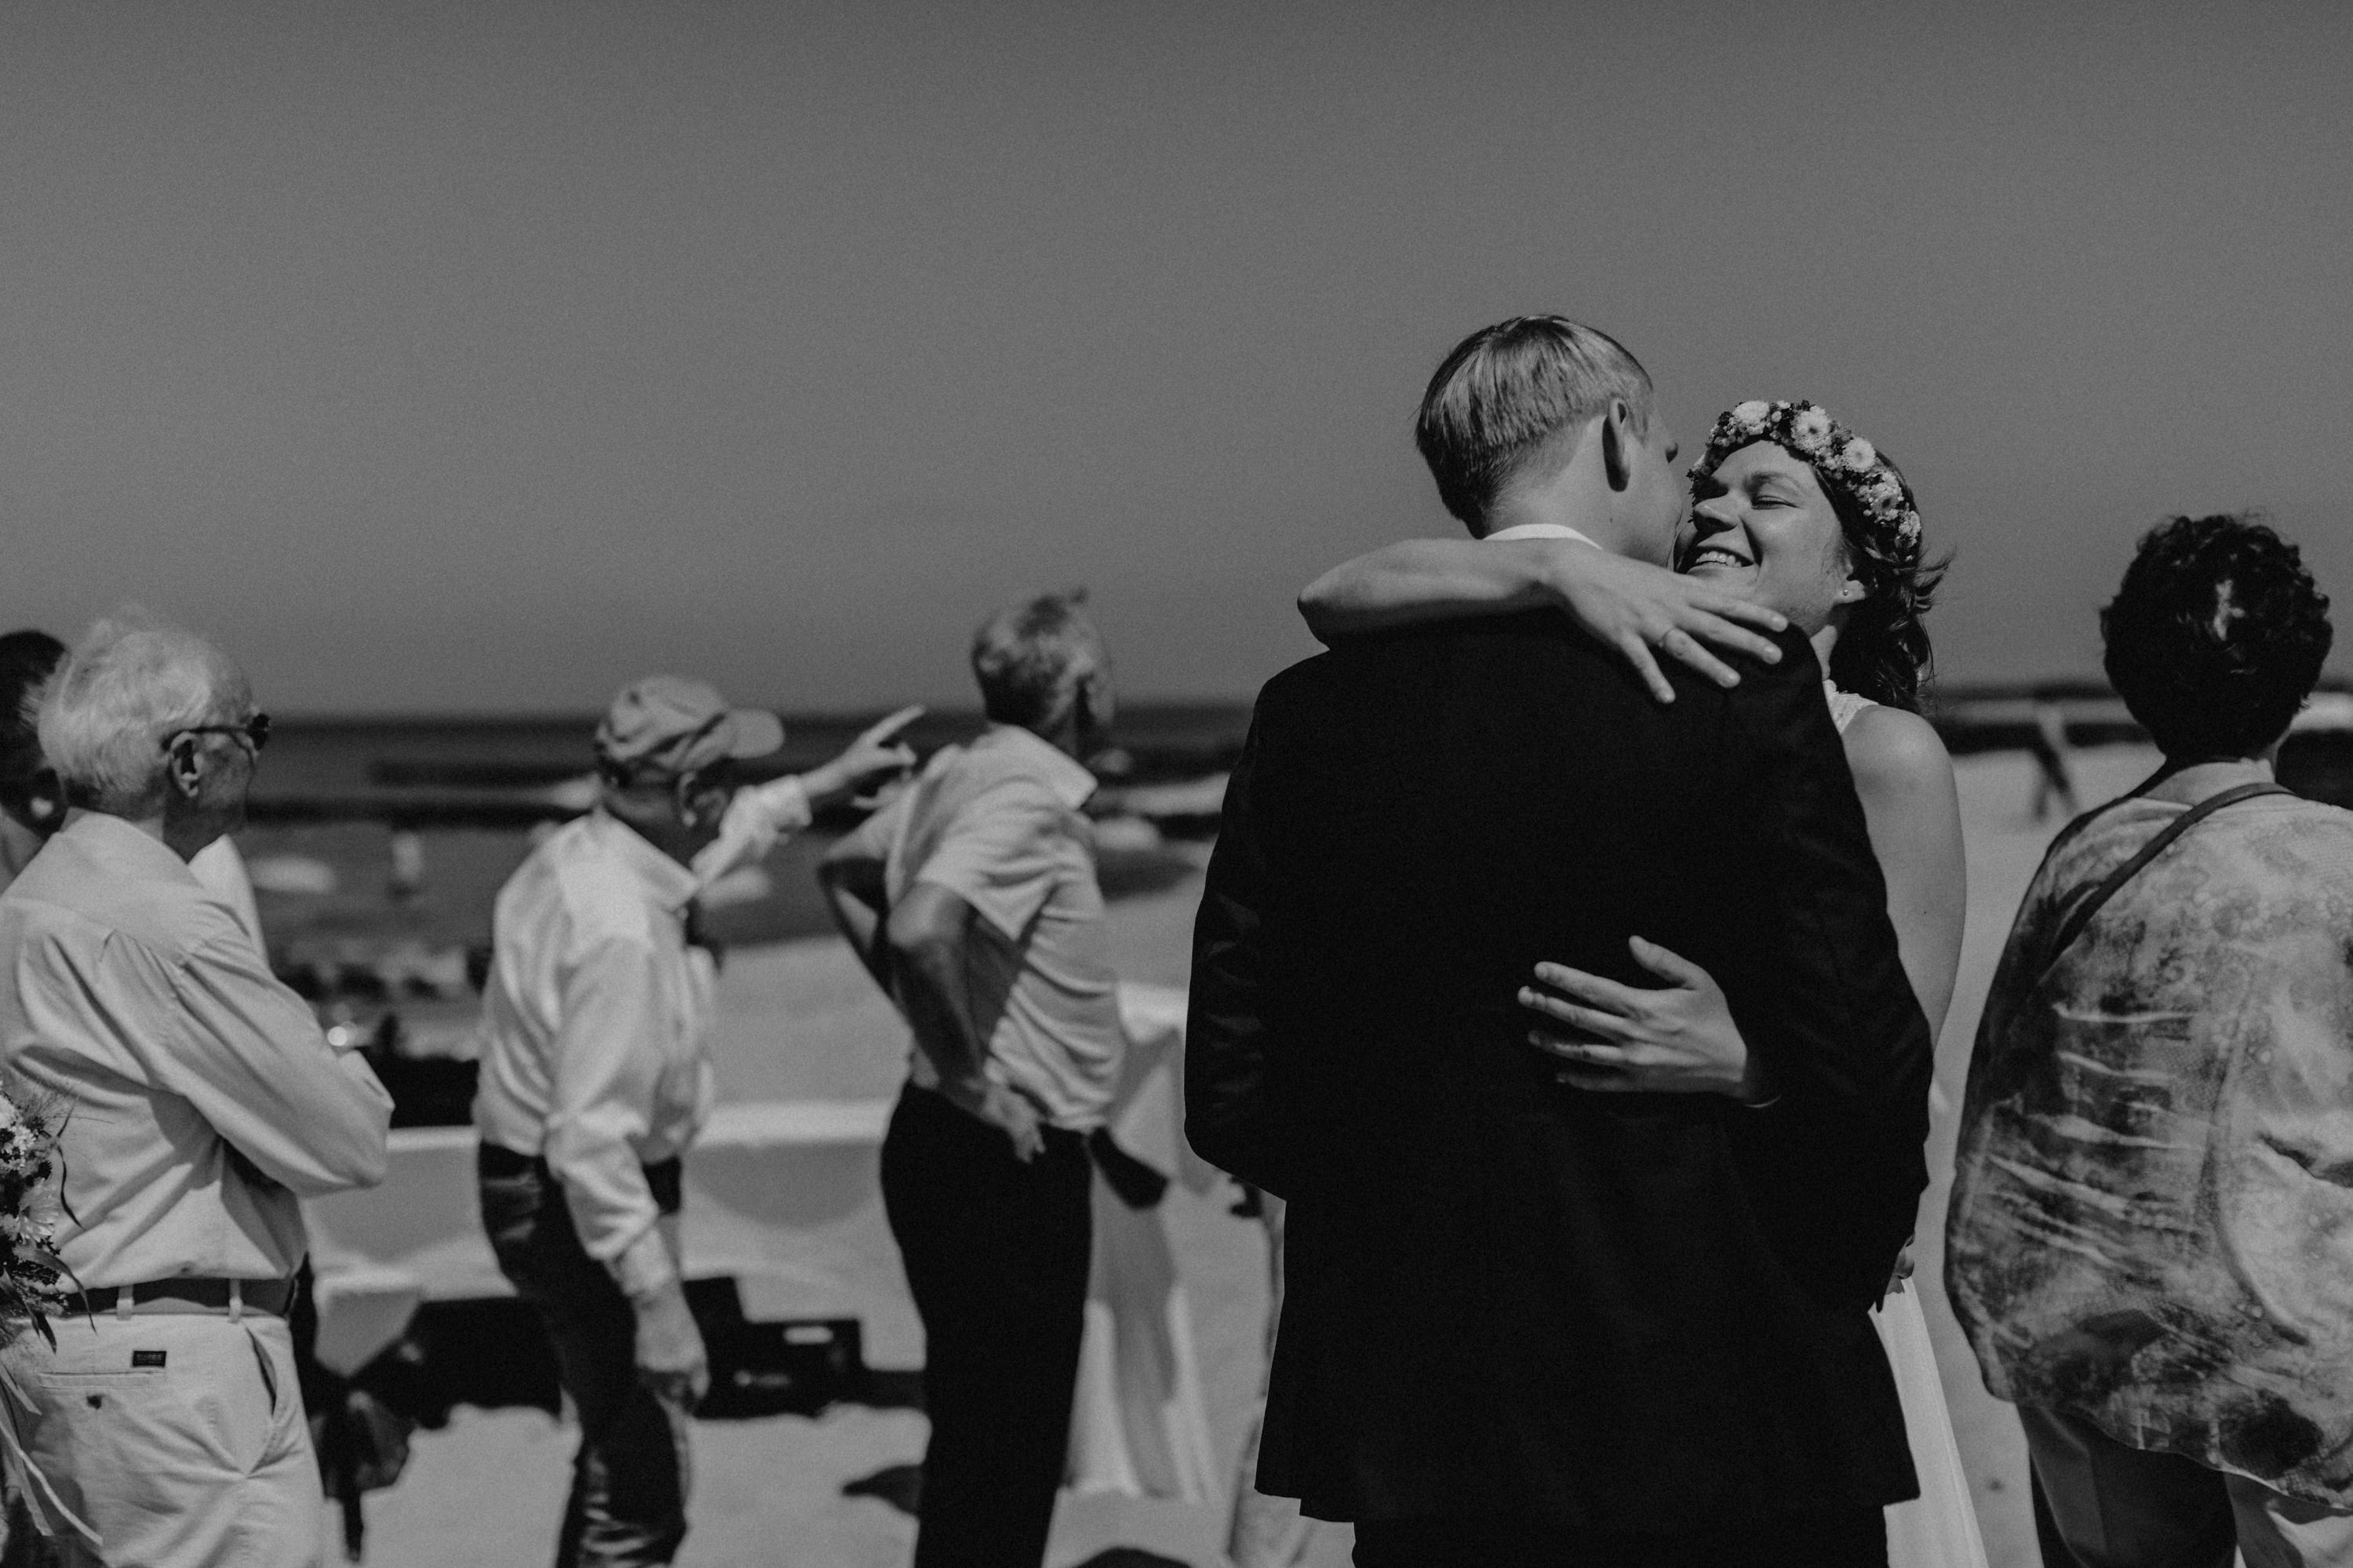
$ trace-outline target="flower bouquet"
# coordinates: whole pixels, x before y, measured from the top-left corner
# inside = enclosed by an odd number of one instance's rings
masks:
[[[54,1250],[54,1232],[62,1205],[59,1182],[54,1179],[58,1163],[58,1145],[66,1117],[63,1100],[17,1084],[0,1085],[0,1348],[11,1343],[29,1327],[55,1345],[49,1318],[62,1301],[62,1266]]]
[[[55,1227],[64,1209],[59,1142],[69,1110],[64,1099],[14,1081],[0,1084],[0,1351],[8,1348],[30,1328],[54,1347],[58,1342],[49,1319],[63,1306],[66,1268],[54,1247]],[[16,1426],[17,1407],[34,1408],[4,1362],[0,1362],[0,1447],[16,1489],[24,1498],[44,1534],[57,1534],[61,1524],[71,1528],[97,1549],[103,1546],[96,1531],[70,1510],[26,1450]]]

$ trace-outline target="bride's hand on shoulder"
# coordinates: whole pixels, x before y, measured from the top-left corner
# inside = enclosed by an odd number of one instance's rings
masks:
[[[1629,944],[1637,963],[1668,983],[1661,988],[1632,987],[1559,963],[1539,963],[1534,974],[1544,988],[1523,987],[1518,1001],[1546,1020],[1529,1032],[1530,1042],[1560,1060],[1559,1082],[1598,1092],[1720,1093],[1754,1104],[1768,1098],[1760,1066],[1751,1058],[1721,988],[1703,968],[1657,944],[1635,936]]]
[[[1662,652],[1726,689],[1737,685],[1740,677],[1710,648],[1745,654],[1769,664],[1779,661],[1781,650],[1759,632],[1779,632],[1788,625],[1781,615],[1710,586],[1704,581],[1571,541],[1526,541],[1544,548],[1540,579],[1544,593],[1589,635],[1621,654],[1660,702],[1672,702],[1675,696],[1655,656]]]

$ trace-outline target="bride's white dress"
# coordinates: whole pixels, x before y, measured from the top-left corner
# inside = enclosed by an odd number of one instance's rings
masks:
[[[1987,1568],[1987,1561],[1915,1282],[1907,1279],[1898,1290],[1885,1297],[1873,1315],[1899,1393],[1915,1465],[1922,1490],[1919,1499],[1886,1509],[1890,1568]],[[1836,726],[1842,734],[1856,715],[1874,703],[1826,684],[1825,689]]]
[[[1915,1284],[1908,1279],[1900,1290],[1885,1298],[1873,1315],[1895,1378],[1922,1496],[1886,1510],[1890,1568],[1987,1568],[1987,1561]]]

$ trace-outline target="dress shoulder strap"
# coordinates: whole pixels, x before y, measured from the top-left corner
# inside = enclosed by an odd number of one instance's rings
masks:
[[[1842,735],[1861,711],[1880,705],[1872,700],[1841,690],[1826,680],[1823,688],[1835,729]]]

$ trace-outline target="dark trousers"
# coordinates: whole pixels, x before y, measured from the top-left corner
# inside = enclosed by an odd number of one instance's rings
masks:
[[[1537,1521],[1451,1519],[1358,1521],[1354,1560],[1359,1568],[1888,1568],[1883,1510],[1874,1509],[1820,1515],[1792,1515],[1686,1534],[1585,1532]]]
[[[2032,1500],[2037,1537],[2045,1568],[2227,1568],[2241,1555],[2252,1568],[2341,1568],[2353,1563],[2353,1511],[2284,1496],[2248,1478],[2212,1469],[2184,1456],[2131,1447],[2109,1436],[2087,1418],[2054,1410],[2021,1405],[2018,1409],[2031,1458]]]
[[[485,1144],[478,1166],[482,1220],[502,1273],[544,1321],[555,1352],[561,1383],[575,1406],[583,1431],[554,1560],[557,1568],[634,1568],[671,1563],[685,1536],[688,1480],[688,1412],[659,1398],[639,1381],[635,1363],[636,1314],[606,1267],[585,1253],[560,1185],[543,1163]],[[646,1171],[664,1214],[679,1210],[680,1168],[674,1160]]]
[[[1026,1163],[1016,1158],[1006,1134],[912,1084],[899,1100],[881,1150],[881,1185],[886,1210],[926,1337],[923,1400],[932,1432],[923,1461],[915,1568],[1032,1568],[1042,1561],[1066,1455],[1090,1266],[1092,1173],[1082,1138],[1049,1128],[1043,1152]]]

